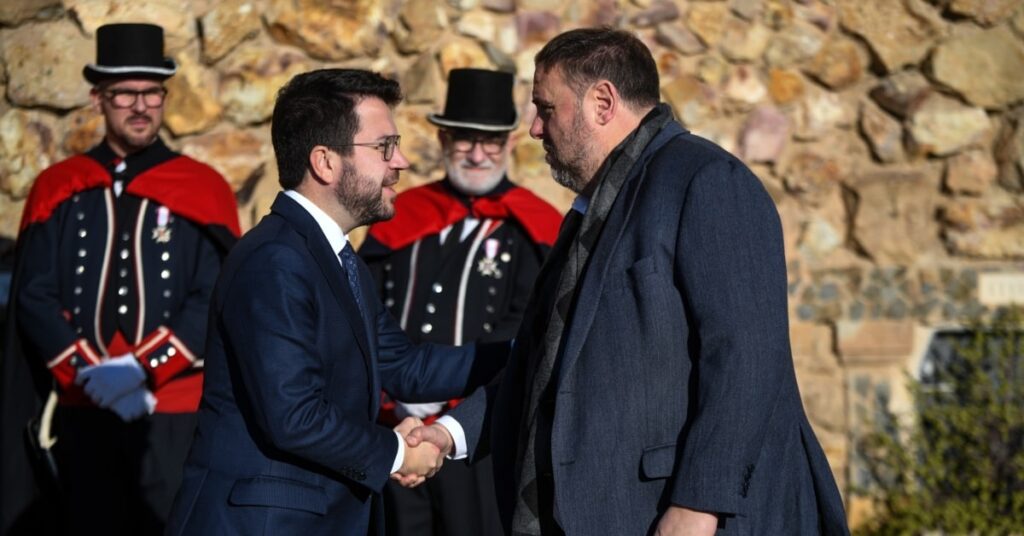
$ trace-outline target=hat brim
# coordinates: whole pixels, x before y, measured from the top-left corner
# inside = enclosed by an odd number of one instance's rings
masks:
[[[176,63],[170,58],[165,58],[163,66],[108,66],[89,64],[83,68],[83,75],[85,79],[94,85],[105,80],[129,78],[135,76],[146,78],[166,79],[174,75],[177,69]]]
[[[448,119],[436,114],[432,113],[427,115],[427,120],[434,125],[451,128],[458,128],[494,132],[505,132],[514,130],[518,126],[519,120],[518,112],[512,123],[506,124],[496,124],[472,122]]]

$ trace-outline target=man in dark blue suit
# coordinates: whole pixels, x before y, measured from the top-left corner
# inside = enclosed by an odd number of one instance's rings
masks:
[[[282,188],[269,214],[239,242],[227,259],[214,292],[205,358],[207,372],[196,433],[170,523],[168,534],[368,535],[382,532],[381,489],[394,472],[409,476],[403,482],[415,485],[438,469],[441,458],[434,445],[405,446],[401,433],[409,431],[409,422],[394,431],[376,424],[381,388],[405,400],[432,401],[458,396],[493,375],[504,360],[486,358],[472,345],[459,348],[412,344],[378,299],[367,267],[354,254],[346,234],[354,228],[391,217],[399,171],[407,167],[391,111],[401,98],[397,83],[366,71],[330,69],[298,75],[280,91],[273,115],[272,135]]]
[[[659,98],[658,72],[649,50],[631,34],[609,29],[578,29],[557,36],[537,54],[532,98],[538,110],[529,133],[543,142],[556,181],[579,194],[540,275],[502,380],[473,396],[429,428],[419,428],[410,433],[410,445],[423,438],[450,452],[475,458],[492,451],[498,497],[507,528],[513,535],[573,535],[848,534],[842,502],[827,462],[803,412],[788,339],[787,282],[780,221],[772,201],[755,175],[733,155],[682,128]]]

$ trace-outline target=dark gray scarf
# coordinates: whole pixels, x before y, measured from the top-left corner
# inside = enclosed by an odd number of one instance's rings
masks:
[[[637,129],[615,148],[592,179],[596,185],[585,215],[581,217],[575,210],[570,212],[538,277],[558,277],[554,301],[541,296],[533,296],[525,314],[527,321],[539,313],[549,318],[546,324],[534,323],[535,328],[544,332],[529,334],[538,344],[528,356],[527,380],[532,379],[520,429],[520,442],[517,459],[518,473],[517,497],[512,526],[512,536],[537,536],[541,535],[537,479],[537,410],[544,396],[553,397],[549,392],[562,352],[563,337],[577,292],[577,286],[614,203],[627,177],[649,143],[673,117],[667,104],[659,104],[642,121]],[[549,286],[539,280],[534,292]],[[556,266],[563,263],[561,271]]]

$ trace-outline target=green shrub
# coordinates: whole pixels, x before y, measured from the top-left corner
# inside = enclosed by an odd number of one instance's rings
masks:
[[[858,532],[866,535],[969,534],[1024,534],[1024,360],[1024,316],[1019,309],[1012,309],[983,324],[976,323],[965,339],[954,345],[947,359],[934,360],[919,379],[907,380],[918,413],[905,426],[889,411],[861,443],[862,453],[873,482],[868,491],[876,502],[878,517]]]

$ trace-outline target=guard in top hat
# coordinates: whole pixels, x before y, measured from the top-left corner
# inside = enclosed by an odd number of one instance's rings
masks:
[[[428,120],[439,127],[438,137],[444,154],[445,179],[405,191],[396,198],[396,217],[371,226],[360,253],[369,265],[385,303],[413,340],[450,344],[509,340],[515,335],[539,267],[556,236],[561,219],[558,211],[529,191],[512,183],[506,175],[513,144],[509,137],[519,118],[513,98],[514,76],[509,73],[475,69],[453,69],[450,74],[444,114],[429,114]],[[385,494],[388,534],[404,536],[476,536],[502,533],[493,490],[490,461],[486,459],[470,467],[461,461],[447,461],[436,476],[417,488],[407,489],[390,482]],[[410,414],[432,422],[457,400],[418,405],[386,400],[381,420],[391,424]]]
[[[221,176],[210,167],[170,150],[159,137],[167,91],[162,82],[176,72],[175,62],[163,56],[163,29],[151,24],[109,24],[96,30],[97,60],[84,68],[94,108],[105,117],[106,134],[100,145],[48,168],[37,178],[27,200],[21,222],[10,305],[10,340],[20,347],[5,354],[2,391],[4,398],[2,473],[4,491],[0,532],[31,526],[25,512],[46,471],[33,473],[24,455],[54,454],[63,508],[61,531],[74,534],[160,534],[181,478],[181,470],[193,433],[203,378],[202,357],[209,296],[227,250],[240,234],[233,192]],[[24,421],[36,418],[51,391],[57,404],[42,426],[55,432],[56,444],[28,453],[24,452]],[[49,440],[46,433],[31,438]]]

